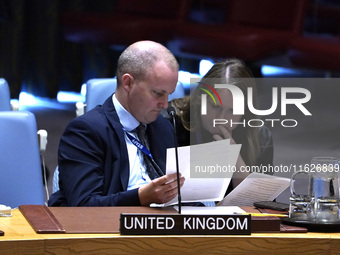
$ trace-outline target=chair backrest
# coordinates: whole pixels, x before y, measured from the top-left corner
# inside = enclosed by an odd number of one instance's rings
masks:
[[[184,86],[182,82],[178,81],[177,84],[175,91],[171,94],[169,96],[168,101],[171,101],[173,99],[180,98],[185,96],[185,90]]]
[[[0,79],[0,111],[11,111],[10,96],[10,92],[7,81],[5,79],[1,78]]]
[[[303,25],[303,21],[307,7],[308,0],[234,0],[230,0],[228,19],[229,22],[247,26],[252,26],[284,30],[288,30],[297,33],[301,32]]]
[[[52,185],[52,193],[53,193],[57,192],[60,188],[59,187],[59,166],[57,166],[53,174]]]
[[[36,120],[33,113],[25,111],[6,111],[0,112],[0,200],[0,204],[4,204],[14,208],[24,204],[36,204],[43,205],[45,201],[40,155],[38,142]]]
[[[85,100],[86,104],[86,112],[94,108],[95,106],[103,104],[107,98],[115,92],[117,84],[117,82],[116,78],[99,78],[97,79],[90,79],[86,84],[86,96]]]

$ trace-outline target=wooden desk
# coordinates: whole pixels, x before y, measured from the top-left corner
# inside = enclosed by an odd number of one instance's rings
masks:
[[[0,217],[0,230],[5,231],[5,236],[0,236],[0,254],[147,254],[149,255],[160,254],[244,254],[340,254],[340,233],[318,233],[296,234],[283,233],[281,234],[253,234],[250,236],[121,236],[118,234],[36,234],[19,210],[13,210],[13,216],[8,218]]]

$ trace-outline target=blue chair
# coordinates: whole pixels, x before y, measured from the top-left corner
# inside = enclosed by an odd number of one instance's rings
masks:
[[[99,78],[95,79],[91,79],[86,82],[86,87],[85,104],[81,103],[83,102],[78,102],[76,105],[76,115],[79,116],[92,109],[96,106],[100,104],[103,104],[108,97],[115,92],[117,84],[117,82],[116,78]]]
[[[5,79],[1,78],[0,79],[0,111],[11,111],[12,109],[11,110],[10,96],[10,92],[7,81]]]
[[[4,204],[13,208],[17,207],[24,204],[31,204],[44,205],[45,199],[44,189],[39,148],[36,121],[34,114],[26,111],[4,111],[0,113],[0,200],[0,204]]]
[[[98,105],[104,103],[107,98],[115,92],[117,86],[117,82],[116,78],[112,78],[106,79],[107,78],[103,78],[101,79],[90,79],[86,84],[86,112],[92,109]]]
[[[54,172],[52,182],[52,193],[54,193],[58,191],[59,189],[59,166],[57,166]]]
[[[184,97],[185,95],[185,89],[182,82],[178,81],[177,84],[175,91],[171,94],[169,96],[168,101],[170,101],[174,99]]]

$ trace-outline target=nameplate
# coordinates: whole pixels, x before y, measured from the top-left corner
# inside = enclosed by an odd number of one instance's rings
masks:
[[[251,235],[251,215],[199,215],[161,214],[128,214],[122,213],[120,219],[120,231],[121,235]]]

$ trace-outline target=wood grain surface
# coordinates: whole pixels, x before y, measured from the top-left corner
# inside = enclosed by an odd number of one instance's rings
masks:
[[[13,210],[13,217],[0,217],[0,229],[5,232],[5,236],[0,236],[0,254],[147,254],[149,255],[160,254],[260,254],[340,254],[340,233],[297,233],[253,234],[249,236],[122,236],[118,234],[36,234],[19,210]]]

